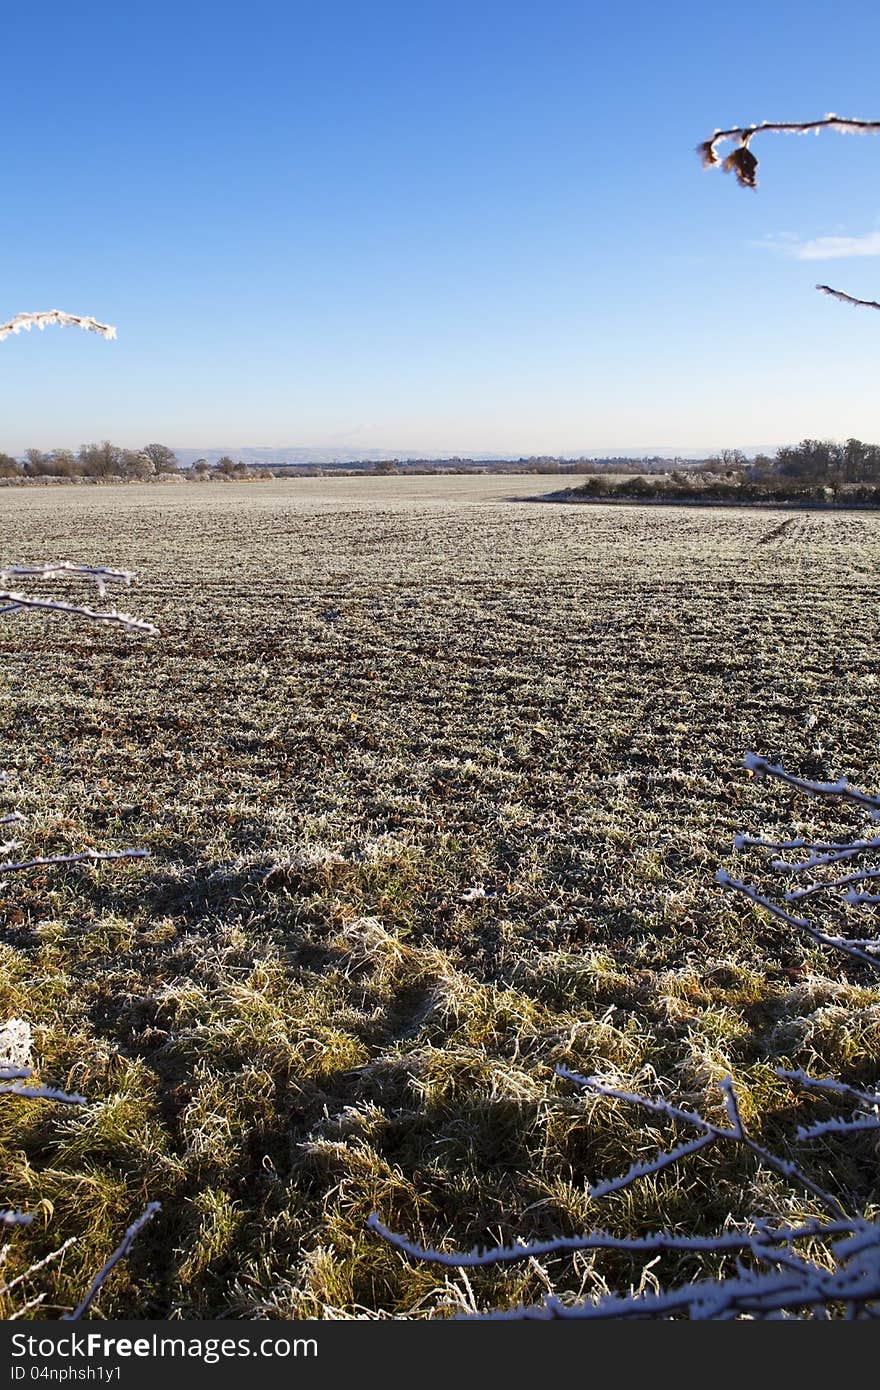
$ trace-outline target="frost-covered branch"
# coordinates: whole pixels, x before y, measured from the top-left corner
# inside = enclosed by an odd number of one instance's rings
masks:
[[[716,130],[711,138],[697,145],[697,152],[705,168],[720,167],[726,172],[733,172],[740,186],[756,188],[758,161],[749,148],[755,135],[766,133],[801,134],[818,133],[824,128],[847,134],[862,134],[880,131],[880,121],[841,118],[831,112],[820,120],[809,122],[762,122],[755,125]],[[721,160],[718,155],[717,146],[734,140],[738,141],[738,148]]]
[[[30,565],[13,565],[0,570],[0,582],[5,583],[18,580],[48,580],[61,577],[70,578],[79,578],[96,583],[100,597],[104,597],[108,584],[121,584],[128,589],[137,577],[137,572],[113,569],[103,566],[92,566],[66,561],[53,561]]]
[[[686,1316],[694,1320],[725,1320],[744,1315],[760,1319],[796,1316],[800,1310],[811,1309],[816,1317],[827,1317],[829,1309],[841,1308],[849,1318],[876,1317],[880,1287],[880,1227],[867,1223],[855,1233],[834,1242],[826,1249],[834,1264],[830,1270],[806,1259],[787,1259],[785,1250],[766,1246],[756,1238],[749,1247],[756,1260],[778,1265],[766,1272],[739,1267],[737,1274],[720,1279],[708,1276],[672,1290],[600,1298],[596,1303],[565,1304],[553,1295],[539,1305],[483,1314],[489,1320],[553,1319],[616,1320]]]
[[[716,1139],[727,1140],[742,1144],[764,1163],[809,1191],[839,1219],[846,1219],[846,1214],[837,1199],[813,1182],[796,1164],[768,1150],[747,1133],[741,1118],[737,1099],[731,1078],[725,1078],[719,1084],[725,1099],[725,1106],[731,1123],[728,1128],[720,1127],[694,1112],[685,1111],[665,1103],[651,1103],[641,1096],[617,1090],[596,1077],[584,1077],[561,1066],[556,1069],[557,1075],[596,1095],[620,1100],[685,1122],[704,1131],[706,1137],[695,1145],[684,1145],[660,1155],[651,1163],[636,1166],[621,1178],[589,1190],[589,1196],[599,1196],[628,1187],[635,1179],[665,1170],[690,1153]]]
[[[733,878],[725,869],[721,868],[716,873],[715,880],[720,886],[729,888],[739,892],[756,904],[776,916],[792,925],[804,930],[809,930],[810,924],[806,919],[797,917],[790,913],[773,901],[763,895],[746,883]]]
[[[761,1143],[745,1128],[732,1078],[720,1082],[727,1118],[725,1125],[662,1098],[651,1098],[559,1065],[555,1074],[596,1096],[634,1106],[659,1119],[697,1131],[697,1136],[635,1164],[621,1176],[588,1187],[586,1195],[595,1199],[630,1188],[640,1180],[653,1178],[718,1141],[747,1149],[759,1163],[812,1195],[829,1212],[829,1219],[782,1224],[751,1216],[747,1228],[705,1236],[664,1231],[623,1238],[601,1229],[580,1234],[459,1251],[440,1251],[391,1231],[374,1212],[368,1223],[372,1230],[407,1257],[455,1268],[481,1267],[551,1255],[606,1249],[639,1255],[665,1251],[750,1257],[753,1267],[745,1267],[739,1258],[733,1275],[700,1277],[679,1287],[635,1295],[605,1295],[594,1302],[570,1304],[553,1295],[538,1306],[486,1314],[491,1318],[714,1318],[769,1318],[842,1313],[848,1318],[880,1316],[880,1220],[863,1212],[847,1213],[842,1201],[815,1181],[799,1164]],[[798,1126],[794,1138],[800,1143],[872,1133],[880,1135],[880,1088],[870,1089],[796,1070],[776,1069],[776,1076],[825,1100],[849,1104],[852,1113]],[[824,946],[843,951],[876,969],[880,967],[880,939],[833,937],[721,868],[716,880]],[[736,849],[809,850],[808,868],[880,849],[880,839],[819,842],[803,838],[781,841],[740,834],[735,838]],[[829,784],[795,777],[780,767],[748,753],[746,768],[778,779],[811,796],[843,798],[876,813],[880,800],[851,788],[845,778]],[[865,870],[785,895],[789,900],[874,876],[875,870]],[[802,867],[775,860],[771,866],[778,872],[795,872]],[[816,1246],[815,1258],[801,1247],[805,1241]]]
[[[845,852],[846,856],[863,849],[880,848],[880,838],[868,840],[822,842],[812,841],[802,837],[786,841],[770,840],[741,833],[734,835],[733,846],[738,851],[745,848],[758,847],[774,850],[808,849],[819,852],[828,852],[829,859],[813,859],[802,864],[794,865],[781,861],[774,862],[773,867],[793,871],[803,868],[810,868],[819,863],[832,862],[838,852]]]
[[[846,777],[842,777],[835,782],[823,782],[800,778],[785,771],[781,766],[773,764],[756,754],[749,752],[743,757],[743,766],[753,774],[780,779],[796,789],[803,791],[812,796],[846,799],[862,806],[871,811],[880,813],[880,797],[868,795],[851,786]]]
[[[784,894],[786,902],[797,901],[816,894],[824,890],[845,887],[853,883],[868,881],[880,877],[880,870],[876,869],[858,871],[830,880],[813,882],[803,888],[788,891]],[[844,895],[848,901],[858,899],[859,895],[855,895],[852,899],[850,895]],[[772,867],[779,867],[775,863]]]
[[[24,565],[11,565],[0,569],[0,584],[13,584],[17,581],[75,579],[96,584],[100,597],[104,597],[109,586],[120,585],[128,589],[137,578],[136,572],[73,562],[68,560],[57,560]],[[116,610],[99,611],[87,606],[23,593],[17,588],[0,588],[0,614],[11,613],[27,608],[55,611],[100,622],[105,622],[156,636],[159,630],[156,626],[141,619]]]
[[[48,1086],[30,1087],[6,1082],[17,1082],[32,1075],[31,1068],[12,1065],[0,1064],[0,1096],[8,1095],[30,1100],[40,1099],[76,1105],[88,1104],[86,1097],[76,1093],[68,1093]],[[127,1255],[140,1230],[161,1208],[160,1202],[150,1202],[142,1214],[128,1229],[119,1245],[94,1278],[84,1298],[73,1313],[66,1315],[70,1320],[77,1320],[86,1313],[115,1265]],[[8,1283],[0,1286],[0,1295],[5,1295],[62,1254],[76,1239],[72,1236],[56,1250]],[[0,1212],[0,1225],[13,1226],[32,1224],[34,1214],[10,1209]],[[19,1316],[43,1300],[41,1296],[19,1308],[12,1316]],[[24,1035],[29,1038],[29,1029]]]
[[[612,1249],[636,1254],[669,1251],[697,1253],[741,1253],[751,1249],[756,1233],[744,1231],[732,1231],[710,1236],[678,1235],[668,1231],[637,1237],[616,1237],[603,1230],[567,1237],[563,1236],[506,1246],[484,1247],[475,1246],[469,1251],[441,1251],[412,1241],[390,1230],[374,1211],[368,1219],[367,1226],[400,1251],[414,1258],[451,1268],[471,1268],[589,1250]],[[861,1228],[858,1220],[839,1220],[825,1223],[810,1220],[797,1227],[773,1227],[766,1223],[756,1223],[759,1238],[789,1245],[796,1241],[834,1234],[849,1233]]]
[[[68,855],[41,857],[15,862],[0,863],[0,874],[12,873],[50,865],[70,864],[88,861],[96,862],[130,858],[141,858],[150,857],[150,852],[147,848],[138,847],[111,851],[98,851],[91,849]]]
[[[159,629],[153,624],[116,610],[97,611],[85,606],[71,604],[55,600],[33,598],[14,591],[0,591],[0,601],[5,601],[6,605],[0,612],[13,612],[22,608],[43,609],[86,618],[93,621],[102,621],[154,635],[159,634]]]
[[[8,1095],[28,1099],[46,1099],[74,1105],[82,1105],[86,1103],[86,1098],[78,1093],[68,1093],[48,1086],[28,1087],[16,1083],[26,1079],[33,1075],[32,1068],[26,1067],[8,1066],[0,1063],[0,1095]]]
[[[794,916],[772,900],[759,893],[749,885],[733,878],[722,868],[716,873],[716,881],[719,885],[737,891],[759,906],[808,935],[818,944],[839,950],[876,969],[880,969],[880,958],[870,953],[872,949],[880,952],[880,939],[851,939],[837,936],[833,937],[816,928],[806,919]],[[860,901],[867,895],[851,895],[849,901]]]
[[[107,339],[116,339],[116,328],[99,322],[91,317],[71,314],[55,309],[53,310],[18,314],[10,320],[0,325],[0,341],[11,335],[30,330],[35,326],[42,330],[49,325],[70,326],[77,326],[86,331],[94,332]]]
[[[30,1087],[0,1084],[0,1095],[7,1095],[20,1097],[26,1099],[45,1099],[73,1105],[82,1105],[87,1103],[85,1097],[77,1093],[68,1093],[46,1086]]]
[[[79,1320],[86,1314],[115,1266],[127,1256],[134,1242],[142,1229],[161,1209],[161,1203],[152,1201],[126,1231],[121,1242],[95,1276],[85,1296],[73,1312],[63,1315],[62,1320]]]
[[[697,1279],[677,1288],[638,1295],[606,1295],[591,1303],[566,1304],[553,1295],[539,1305],[486,1314],[489,1319],[568,1318],[598,1319],[687,1317],[723,1319],[745,1314],[760,1318],[791,1315],[808,1308],[819,1318],[839,1306],[849,1317],[873,1316],[880,1293],[880,1224],[860,1215],[848,1216],[837,1201],[812,1183],[795,1165],[757,1144],[744,1129],[731,1079],[721,1083],[731,1127],[721,1128],[697,1113],[613,1087],[595,1078],[585,1078],[560,1067],[556,1074],[590,1088],[592,1093],[634,1104],[652,1114],[676,1119],[703,1130],[707,1136],[739,1141],[782,1174],[804,1184],[837,1211],[830,1221],[811,1219],[798,1224],[779,1224],[752,1218],[749,1228],[705,1236],[680,1235],[665,1231],[634,1237],[617,1237],[604,1230],[496,1247],[475,1247],[468,1251],[439,1251],[391,1231],[374,1212],[368,1220],[369,1228],[407,1257],[454,1268],[483,1267],[550,1255],[609,1249],[636,1255],[664,1251],[722,1255],[750,1255],[757,1268],[746,1268],[738,1261],[734,1275]],[[798,1138],[813,1139],[823,1133],[849,1133],[854,1130],[880,1130],[880,1114],[798,1130]],[[880,1100],[842,1083],[780,1070],[778,1076],[855,1100]],[[639,1165],[643,1177],[675,1162],[674,1150],[652,1164]],[[821,1264],[796,1247],[804,1241],[821,1242]]]
[[[756,125],[716,130],[712,137],[697,146],[697,153],[705,168],[720,167],[726,172],[733,172],[739,185],[754,190],[757,186],[758,160],[750,148],[754,136],[765,133],[802,134],[814,133],[818,135],[825,128],[844,134],[862,134],[880,131],[880,121],[842,118],[830,113],[820,120],[809,122],[763,122]],[[880,309],[880,302],[855,297],[826,285],[816,285],[817,290],[837,299],[855,306]],[[717,147],[731,141],[738,141],[737,148],[723,158],[719,157]]]
[[[0,571],[0,582],[12,579],[39,580],[76,579],[95,584],[102,597],[110,585],[120,585],[129,588],[138,575],[132,571],[60,560],[7,566]],[[0,590],[0,601],[7,600],[7,607],[0,607],[0,614],[17,611],[22,608],[46,609],[94,621],[109,623],[154,635],[159,631],[153,624],[116,610],[98,611],[82,605],[30,596],[15,590]],[[55,865],[149,857],[149,851],[141,846],[102,851],[91,849],[75,853],[33,857],[0,862],[0,875]],[[13,811],[0,816],[0,825],[18,823],[24,820],[19,812]],[[21,840],[10,840],[0,846],[0,854],[9,854],[21,847]],[[4,784],[9,778],[4,773],[0,779]]]
[[[816,1077],[800,1069],[793,1070],[778,1068],[774,1072],[779,1078],[793,1082],[804,1087],[837,1095],[857,1103],[873,1105],[880,1104],[880,1092],[872,1093],[833,1078]]]
[[[869,300],[856,297],[844,292],[823,284],[817,284],[816,289],[843,302],[859,307],[868,307],[876,310],[880,310],[880,302]]]
[[[716,873],[716,882],[741,894],[776,917],[809,936],[816,944],[845,953],[875,970],[880,969],[880,939],[877,935],[858,938],[850,935],[834,935],[818,928],[805,918],[797,916],[763,893],[741,880],[733,878],[724,867]],[[811,841],[801,838],[786,841],[772,840],[740,833],[734,837],[734,847],[740,851],[755,848],[775,850],[805,849],[811,852],[808,858],[797,862],[774,858],[769,865],[776,873],[794,874],[829,866],[880,850],[880,838],[855,838],[849,841]],[[845,776],[834,782],[817,781],[796,776],[752,753],[747,753],[743,761],[746,769],[759,775],[775,778],[812,797],[846,800],[862,807],[875,821],[880,814],[880,799],[851,786]],[[853,885],[880,878],[880,868],[859,866],[851,872],[833,878],[813,880],[803,888],[785,891],[783,900],[790,905],[825,891],[844,890],[841,897],[847,905],[857,907],[880,903],[880,894],[857,892]]]

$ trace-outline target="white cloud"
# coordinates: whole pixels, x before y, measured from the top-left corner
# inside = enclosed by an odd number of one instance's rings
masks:
[[[880,256],[880,230],[857,236],[824,236],[805,241],[799,241],[790,237],[770,238],[759,244],[794,259],[812,261]]]

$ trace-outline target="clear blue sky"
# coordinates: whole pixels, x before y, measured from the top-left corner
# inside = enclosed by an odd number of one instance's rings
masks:
[[[827,3],[745,3],[715,11],[700,3],[487,0],[335,0],[125,4],[48,0],[37,7],[6,6],[3,23],[4,117],[1,320],[21,310],[57,307],[117,324],[118,342],[57,328],[0,343],[0,450],[70,446],[105,436],[132,446],[156,439],[176,445],[313,445],[449,451],[557,452],[762,445],[812,435],[880,439],[880,314],[839,305],[812,288],[821,279],[864,297],[880,298],[880,137],[768,137],[756,142],[762,184],[751,194],[718,171],[702,172],[692,149],[719,125],[826,114],[879,117],[880,6],[856,0],[834,16]]]

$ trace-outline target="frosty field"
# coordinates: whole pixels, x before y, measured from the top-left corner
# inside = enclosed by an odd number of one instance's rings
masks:
[[[880,518],[875,514],[535,504],[558,480],[536,477],[377,478],[133,487],[6,488],[0,494],[2,562],[65,558],[137,569],[141,584],[119,604],[159,625],[158,639],[24,612],[0,617],[0,814],[19,809],[28,856],[145,845],[151,858],[0,876],[0,1017],[30,1020],[40,1080],[87,1095],[82,1110],[0,1096],[3,1203],[42,1213],[4,1241],[6,1282],[74,1237],[75,1243],[0,1301],[0,1316],[42,1295],[36,1317],[67,1311],[149,1198],[164,1208],[108,1282],[97,1305],[104,1317],[424,1317],[662,1281],[707,1269],[694,1255],[666,1254],[649,1269],[611,1251],[457,1274],[407,1260],[365,1227],[370,1213],[422,1242],[460,1247],[590,1229],[719,1231],[728,1216],[813,1214],[816,1203],[746,1156],[713,1149],[620,1195],[594,1201],[585,1190],[670,1142],[670,1127],[605,1099],[585,1099],[553,1075],[557,1064],[719,1114],[718,1079],[731,1072],[754,1130],[786,1152],[805,1103],[772,1073],[780,1065],[875,1082],[880,1048],[880,985],[857,965],[827,953],[713,882],[718,867],[741,868],[733,834],[854,833],[865,818],[747,777],[741,758],[750,749],[800,774],[880,789],[877,711]],[[880,1194],[871,1135],[817,1144],[798,1160],[825,1183],[875,1205]],[[759,852],[747,872],[769,883]]]

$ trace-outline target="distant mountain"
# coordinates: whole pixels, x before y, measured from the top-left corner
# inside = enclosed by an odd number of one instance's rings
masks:
[[[174,448],[182,466],[189,467],[198,459],[203,458],[213,465],[225,455],[252,466],[277,467],[286,464],[305,466],[352,463],[360,461],[405,460],[424,459],[429,456],[423,451],[365,448],[299,447],[274,448],[250,446],[229,446],[200,448]],[[500,455],[482,453],[467,456],[475,460],[496,458]],[[429,457],[453,457],[449,454],[436,454]]]
[[[527,455],[501,452],[481,452],[466,454],[438,451],[319,446],[315,447],[292,446],[277,448],[227,445],[198,448],[174,448],[182,466],[189,467],[198,459],[204,458],[212,465],[225,455],[252,466],[277,467],[286,464],[297,466],[342,464],[393,459],[402,461],[461,458],[476,462],[494,460],[517,461]],[[702,459],[716,452],[715,447],[679,450],[671,446],[649,446],[608,450],[568,451],[551,456],[558,459],[646,459]],[[777,445],[747,447],[745,451],[749,456],[759,452],[775,453]]]

